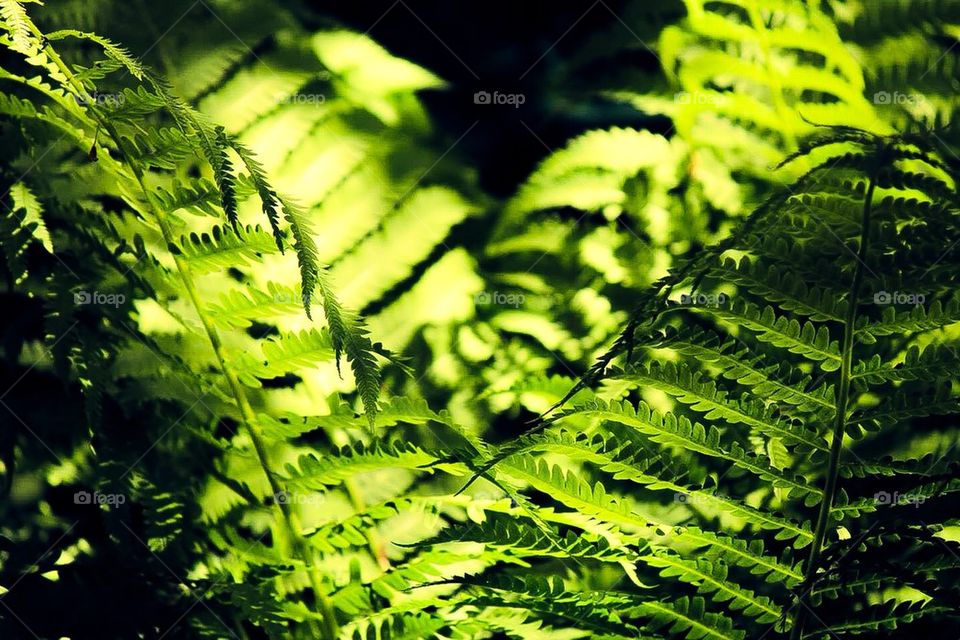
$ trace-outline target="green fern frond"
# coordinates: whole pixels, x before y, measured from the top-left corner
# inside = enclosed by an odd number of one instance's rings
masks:
[[[233,172],[233,165],[228,155],[229,143],[222,127],[216,127],[209,137],[211,141],[209,145],[204,145],[203,150],[212,169],[215,182],[221,197],[220,203],[227,220],[236,231],[239,227],[238,214],[238,205],[236,193],[236,178]],[[203,129],[203,125],[198,125],[197,130]]]
[[[264,254],[269,254],[275,250],[269,235],[262,231],[259,226],[248,226],[235,230],[215,224],[209,233],[198,234],[194,232],[188,236],[182,236],[179,243],[171,248],[176,254],[184,257],[198,275],[227,268],[241,264],[253,264]]]
[[[765,555],[763,541],[758,539],[744,540],[692,527],[675,529],[679,543],[687,542],[696,549],[707,548],[707,553],[723,559],[734,565],[745,568],[755,575],[764,576],[768,582],[781,581],[788,585],[798,584],[803,578],[798,566],[792,565],[788,561]]]
[[[944,414],[951,414],[960,411],[960,399],[952,392],[950,383],[943,383],[929,389],[931,392],[920,394],[896,394],[876,407],[855,412],[848,420],[848,424],[855,424],[865,426],[869,423],[874,422],[880,426],[891,425],[906,419],[921,416]]]
[[[720,418],[732,424],[745,424],[763,433],[784,439],[788,445],[797,445],[809,449],[827,451],[827,444],[823,439],[806,429],[802,424],[789,422],[779,418],[776,411],[766,406],[759,400],[730,400],[725,391],[718,390],[715,383],[699,379],[685,364],[675,365],[669,361],[663,364],[653,362],[646,367],[638,366],[631,367],[622,372],[613,372],[609,378],[643,386],[649,386],[665,392],[678,401],[703,414],[706,421]]]
[[[877,385],[887,382],[901,382],[935,378],[946,379],[960,374],[960,355],[953,347],[940,344],[931,344],[922,349],[915,344],[908,348],[901,361],[894,363],[884,363],[878,354],[868,361],[857,363],[852,374],[853,379],[862,379],[867,384]]]
[[[37,242],[42,242],[37,232],[38,227],[36,223],[27,223],[24,217],[11,210],[3,212],[0,216],[0,230],[8,241],[0,251],[3,261],[3,277],[9,287],[23,281],[29,275],[29,267],[26,254],[31,245]]]
[[[179,129],[167,128],[152,132],[149,136],[138,132],[131,136],[125,137],[126,147],[129,155],[145,165],[163,169],[174,169],[186,160],[190,151],[190,144]],[[179,189],[174,188],[174,192],[179,195]]]
[[[214,304],[209,305],[210,315],[219,326],[247,329],[254,321],[264,318],[294,315],[303,310],[303,295],[299,287],[290,287],[269,281],[265,290],[253,287],[247,287],[242,290],[232,290],[221,295]]]
[[[778,471],[762,456],[746,452],[738,443],[731,444],[729,449],[722,447],[719,430],[712,426],[708,429],[698,423],[693,423],[686,418],[669,413],[661,415],[641,401],[636,407],[625,401],[607,403],[597,400],[578,406],[559,415],[558,419],[580,415],[608,420],[634,428],[650,437],[652,441],[669,446],[677,446],[692,452],[729,461],[736,467],[753,473],[781,488],[806,496],[805,500],[815,505],[819,490],[809,485],[803,480]]]
[[[659,576],[676,578],[696,586],[701,593],[719,602],[724,602],[733,610],[756,619],[759,623],[769,623],[780,619],[783,607],[778,607],[767,597],[758,595],[728,579],[728,567],[722,562],[714,562],[704,559],[687,560],[678,555],[668,552],[662,552],[642,558],[644,563],[662,569]]]
[[[757,338],[762,341],[816,361],[825,372],[832,372],[839,368],[841,359],[838,342],[831,340],[829,329],[825,326],[817,327],[809,321],[802,324],[797,320],[777,315],[773,308],[768,306],[762,309],[751,303],[735,300],[729,307],[705,308],[696,309],[735,323],[749,330],[757,333]]]
[[[351,366],[370,427],[374,427],[378,407],[377,400],[379,396],[379,370],[366,326],[351,312],[345,310],[341,307],[330,289],[321,280],[316,285],[320,287],[324,311],[330,332],[338,368],[341,354],[345,354]],[[304,303],[308,300],[310,294],[304,290]]]
[[[463,581],[473,591],[480,591],[478,595],[464,594],[460,599],[461,603],[468,605],[516,608],[569,621],[602,637],[622,638],[624,633],[630,633],[628,637],[641,638],[645,637],[634,625],[626,623],[612,611],[610,605],[629,603],[633,598],[613,592],[567,592],[561,580],[550,580],[534,576],[500,576],[495,578],[473,579]]]
[[[166,212],[171,213],[181,209],[202,215],[220,217],[219,202],[219,192],[216,185],[209,181],[201,178],[187,181],[174,180],[168,189],[161,186],[156,189],[154,195],[160,207]]]
[[[608,562],[637,562],[638,555],[628,549],[614,547],[601,536],[581,535],[569,532],[564,536],[547,536],[510,515],[492,513],[487,515],[482,527],[472,527],[465,532],[459,529],[450,529],[427,541],[428,545],[465,541],[477,542],[521,558],[531,557],[548,557],[590,559]]]
[[[931,2],[918,2],[914,0],[901,1],[895,2],[863,5],[854,20],[842,25],[841,33],[846,36],[860,40],[875,40],[906,31],[926,27],[934,28],[943,23],[960,21],[960,7],[952,0],[935,0]]]
[[[298,461],[298,466],[287,465],[287,472],[291,483],[307,488],[320,490],[341,484],[345,480],[362,472],[391,467],[423,471],[429,473],[436,469],[457,475],[463,474],[462,466],[452,463],[439,462],[441,457],[409,443],[399,443],[393,444],[376,442],[369,445],[358,443],[351,447],[344,447],[334,456],[319,458],[314,455],[301,455]]]
[[[669,627],[670,633],[681,633],[690,640],[712,638],[720,640],[741,640],[746,636],[744,631],[735,629],[733,620],[724,615],[707,611],[705,598],[698,597],[690,598],[684,597],[672,602],[644,602],[636,607],[637,611],[653,618],[647,626],[655,632]]]
[[[384,220],[380,229],[364,239],[331,266],[330,273],[333,282],[351,282],[351,287],[343,291],[342,298],[349,307],[361,309],[369,302],[376,299],[404,277],[414,265],[427,257],[437,245],[441,245],[452,227],[461,222],[476,209],[454,190],[442,187],[423,187],[410,194],[397,210]],[[389,261],[381,261],[376,258],[393,246],[402,246],[405,250]]]
[[[774,265],[764,265],[744,257],[738,262],[731,258],[725,259],[720,268],[711,273],[714,277],[742,286],[752,293],[765,299],[779,303],[782,309],[806,316],[815,321],[842,321],[846,312],[846,302],[837,300],[833,292],[823,289],[811,287],[795,274],[783,271]]]
[[[619,480],[629,480],[655,491],[670,491],[673,495],[673,501],[679,504],[695,505],[710,509],[715,509],[742,519],[760,530],[776,530],[778,540],[795,540],[794,548],[802,548],[813,539],[808,523],[800,526],[786,518],[755,508],[740,501],[704,488],[697,488],[680,483],[679,479],[671,479],[673,466],[654,456],[625,429],[616,429],[609,432],[591,435],[562,432],[549,432],[527,451],[540,451],[567,456],[572,459],[590,463]]]
[[[632,510],[627,503],[607,494],[602,484],[598,483],[592,485],[570,473],[566,473],[558,467],[550,465],[542,460],[529,460],[524,458],[502,462],[504,473],[530,485],[577,511],[591,515],[602,521],[611,523],[628,531],[643,531],[650,530],[653,524],[638,513]]]
[[[836,634],[858,634],[867,632],[892,631],[920,619],[929,617],[945,619],[949,619],[954,612],[951,607],[932,605],[926,606],[922,603],[903,603],[889,602],[879,606],[872,607],[867,611],[867,615],[854,621],[840,622],[827,622],[827,631]]]
[[[127,50],[106,38],[93,33],[83,32],[69,29],[46,33],[46,39],[51,40],[58,40],[69,37],[91,41],[100,46],[109,57],[121,65],[137,80],[143,80],[146,71],[139,61],[134,58]]]
[[[329,335],[324,331],[310,329],[295,333],[284,334],[261,342],[262,357],[244,351],[231,358],[230,363],[241,382],[255,388],[261,387],[261,380],[283,377],[300,369],[316,367],[318,363],[326,361],[334,354]]]
[[[315,290],[320,286],[322,299],[328,322],[331,322],[330,311],[335,312],[339,305],[335,304],[327,311],[326,289],[316,245],[312,235],[312,231],[306,216],[302,210],[288,199],[281,199],[281,206],[283,215],[290,228],[300,270],[302,298],[304,308],[309,318],[311,314],[311,304]]]
[[[874,322],[864,319],[858,328],[858,339],[872,342],[876,337],[913,332],[922,332],[934,330],[956,323],[960,322],[960,298],[952,297],[945,302],[935,298],[927,307],[918,305],[906,310],[899,310],[892,306],[887,307],[878,321]]]
[[[283,251],[284,237],[279,225],[280,213],[283,207],[279,197],[270,184],[262,165],[257,161],[252,152],[239,142],[231,139],[229,143],[231,148],[236,151],[247,170],[256,189],[262,206],[262,210],[269,222],[278,250]],[[304,290],[310,290],[305,285]]]
[[[782,411],[784,403],[794,406],[799,410],[812,413],[833,410],[833,387],[826,384],[814,387],[810,376],[804,374],[787,362],[776,365],[764,365],[765,357],[754,353],[742,343],[734,339],[723,339],[718,334],[697,329],[676,330],[672,327],[665,327],[662,342],[652,346],[667,347],[717,367],[722,376],[750,388],[753,395],[779,404]]]
[[[21,217],[17,212],[22,211],[21,225],[32,229],[33,236],[38,240],[47,251],[52,253],[54,249],[50,235],[43,218],[43,206],[27,185],[23,181],[18,181],[9,188],[9,194],[12,200],[12,210],[15,216]]]
[[[38,0],[1,0],[0,5],[0,15],[3,19],[2,27],[10,34],[12,49],[25,55],[31,55],[40,48],[29,27],[31,23],[26,11],[22,5],[24,3],[35,3],[39,4]]]

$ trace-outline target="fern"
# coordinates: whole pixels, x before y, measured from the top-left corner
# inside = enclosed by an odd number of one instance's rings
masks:
[[[664,576],[702,583],[714,575],[713,565],[679,564],[696,548],[784,587],[779,595],[786,614],[775,616],[767,600],[766,619],[776,618],[795,634],[838,633],[893,625],[899,616],[864,618],[863,626],[825,623],[809,614],[809,592],[818,585],[825,560],[843,540],[832,541],[826,533],[840,525],[856,534],[885,526],[869,518],[876,508],[837,489],[845,432],[862,438],[855,425],[881,434],[903,428],[918,416],[953,414],[958,406],[949,388],[915,380],[906,369],[902,383],[897,375],[869,375],[883,367],[883,338],[867,328],[890,323],[891,312],[876,310],[886,299],[870,294],[884,286],[876,270],[888,251],[903,251],[895,237],[879,240],[894,243],[892,249],[867,243],[880,223],[870,218],[878,189],[918,189],[932,199],[943,199],[944,182],[914,179],[893,167],[906,142],[898,138],[877,138],[865,133],[840,138],[854,146],[849,164],[867,169],[866,190],[849,181],[833,190],[817,184],[821,205],[837,212],[852,198],[862,198],[861,227],[801,218],[771,216],[760,219],[742,237],[741,243],[713,253],[690,272],[679,270],[667,280],[675,288],[692,281],[697,291],[716,291],[714,282],[736,287],[729,303],[714,294],[689,297],[708,301],[701,306],[672,304],[662,292],[662,330],[646,329],[632,339],[651,348],[651,357],[664,347],[700,357],[706,372],[719,377],[712,383],[687,364],[644,362],[646,351],[634,352],[623,369],[604,367],[601,377],[620,394],[636,388],[647,396],[655,391],[670,399],[662,416],[644,404],[588,402],[557,414],[508,453],[492,460],[499,474],[516,475],[516,457],[539,451],[569,455],[619,479],[632,479],[652,488],[669,488],[692,503],[726,513],[736,500],[669,480],[670,464],[643,470],[653,453],[643,449],[621,461],[584,440],[557,438],[554,424],[602,425],[611,420],[647,437],[652,445],[693,457],[686,467],[714,469],[718,482],[730,475],[714,466],[719,460],[763,478],[770,499],[799,515],[789,504],[799,499],[806,508],[820,505],[810,530],[796,522],[778,525],[778,516],[764,516],[765,508],[742,507],[737,539],[700,527],[668,529],[669,524],[626,509],[621,497],[608,496],[600,484],[591,490],[540,463],[524,462],[522,478],[557,501],[632,533],[648,544],[661,544],[657,530],[670,529],[681,553]],[[723,252],[736,248],[763,261],[768,227],[788,242],[827,241],[823,235],[855,244],[838,266],[847,274],[833,290],[801,287],[795,272],[780,267],[766,271],[739,269]],[[662,611],[659,621],[681,614],[678,631],[694,627],[701,634],[729,635],[746,633],[700,606]],[[762,532],[769,529],[782,533],[791,528],[809,548],[809,557],[802,565],[765,554]],[[763,383],[794,410],[799,403],[815,422],[794,423],[777,405],[768,405],[750,391]],[[929,325],[927,313],[912,311],[902,318],[901,330],[922,332],[949,324],[949,314],[942,324]],[[815,366],[821,369],[820,379],[833,374],[834,396],[810,393],[808,372]],[[858,389],[864,389],[871,379],[874,393],[886,388],[892,395],[874,407],[857,408]],[[752,587],[726,572],[724,581],[708,583],[732,598]],[[679,314],[714,319],[710,331],[676,329]],[[777,471],[785,464],[825,483],[822,489]],[[907,281],[923,269],[918,265],[901,267],[900,277]],[[946,596],[934,587],[929,615],[938,616],[937,598]],[[773,348],[781,353],[778,366],[762,365]],[[902,362],[917,366],[919,349],[913,346]],[[915,385],[909,396],[899,396],[890,385]],[[790,199],[802,200],[803,180],[790,191]],[[693,412],[706,424],[725,424],[706,428],[683,415]],[[873,448],[896,439],[874,436]],[[830,326],[838,326],[843,340],[832,339]],[[944,484],[934,484],[931,496],[945,490]],[[940,163],[927,163],[928,171],[940,171]],[[754,524],[748,539],[743,524]],[[926,285],[936,290],[935,280],[928,277]],[[726,266],[714,271],[710,262]],[[933,317],[944,317],[938,306]]]
[[[957,174],[955,2],[664,1],[552,10],[552,19],[526,23],[522,48],[490,36],[500,54],[477,61],[467,39],[447,38],[448,16],[400,5],[371,27],[360,10],[242,0],[230,2],[0,1],[0,133],[6,153],[0,163],[0,412],[6,417],[0,445],[0,625],[5,637],[570,638],[937,637],[957,622],[957,337]],[[519,109],[461,99],[473,76],[499,77],[533,51]],[[420,52],[418,38],[380,37],[401,14],[452,47],[453,63]]]

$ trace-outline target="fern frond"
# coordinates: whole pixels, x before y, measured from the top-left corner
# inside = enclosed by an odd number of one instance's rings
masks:
[[[730,258],[725,259],[720,267],[712,272],[713,276],[741,286],[752,293],[770,301],[776,302],[785,310],[809,317],[815,321],[842,321],[846,312],[846,303],[837,299],[834,292],[810,286],[795,274],[786,272],[774,265],[765,265],[743,256],[738,262]]]
[[[106,38],[93,33],[84,32],[71,29],[67,29],[46,33],[47,40],[58,40],[69,37],[86,40],[93,42],[102,47],[107,56],[116,61],[134,77],[138,80],[143,80],[145,75],[146,71],[139,61],[134,58],[127,50]]]
[[[23,181],[18,181],[9,188],[9,194],[13,203],[12,210],[15,216],[21,217],[17,212],[22,211],[21,225],[31,229],[33,235],[47,251],[52,253],[54,249],[50,235],[43,218],[43,206],[28,186]]]
[[[901,311],[892,306],[887,307],[878,321],[874,322],[864,319],[858,324],[858,339],[871,343],[876,337],[913,332],[922,332],[934,330],[956,323],[960,322],[960,298],[952,297],[944,303],[938,299],[933,300],[927,307],[917,305],[910,309]]]
[[[5,244],[0,250],[0,256],[3,260],[2,266],[4,279],[10,288],[21,282],[29,275],[29,266],[27,260],[27,252],[34,243],[42,241],[37,233],[38,224],[26,222],[25,217],[18,214],[13,210],[0,213],[0,231],[7,240]]]
[[[728,579],[728,566],[722,562],[714,562],[704,559],[689,560],[670,552],[663,552],[643,557],[642,561],[651,566],[661,569],[660,576],[677,578],[698,587],[700,593],[710,596],[713,600],[726,603],[733,610],[756,619],[760,623],[773,622],[780,618],[782,607],[778,607],[767,597],[758,595]]]
[[[878,354],[868,361],[856,363],[851,378],[862,379],[867,384],[881,384],[885,382],[901,382],[935,378],[946,379],[960,375],[960,355],[954,347],[938,344],[931,344],[922,349],[915,344],[908,348],[901,361],[894,363],[884,363]]]
[[[878,40],[891,35],[928,26],[936,28],[939,24],[960,21],[960,6],[951,0],[937,0],[932,2],[902,1],[898,2],[863,5],[854,20],[841,25],[841,33],[845,36],[862,41]]]
[[[642,402],[635,407],[627,401],[606,402],[595,400],[559,414],[558,420],[580,415],[608,420],[634,428],[650,437],[653,441],[664,445],[677,446],[696,453],[729,461],[736,467],[753,473],[781,488],[806,496],[806,500],[815,504],[820,491],[800,478],[792,477],[775,469],[764,457],[749,453],[736,443],[732,444],[728,450],[721,446],[719,429],[712,426],[708,429],[698,423],[692,423],[687,418],[669,413],[661,415]]]
[[[758,400],[729,400],[725,391],[718,390],[715,383],[699,379],[685,364],[663,363],[654,362],[645,367],[637,366],[628,368],[621,373],[613,372],[609,378],[655,388],[665,392],[678,401],[689,406],[696,411],[704,413],[704,419],[709,420],[720,418],[732,424],[745,424],[763,433],[784,439],[788,445],[798,445],[809,449],[827,451],[827,443],[816,434],[809,431],[801,424],[788,422],[779,418],[775,410],[766,406]]]
[[[502,471],[510,476],[527,483],[564,504],[582,513],[586,513],[599,519],[616,525],[628,531],[650,531],[653,524],[631,509],[627,503],[607,494],[602,484],[598,483],[592,486],[578,477],[544,461],[521,458],[503,463]]]
[[[222,127],[216,127],[213,132],[208,138],[211,142],[203,147],[206,159],[212,169],[215,182],[221,197],[221,206],[228,221],[236,231],[239,225],[238,212],[238,205],[236,193],[236,178],[233,172],[233,165],[228,155],[229,143]],[[196,128],[201,129],[202,125]]]
[[[837,634],[856,634],[868,632],[892,631],[922,618],[932,617],[946,620],[954,617],[955,612],[951,607],[908,602],[904,603],[889,602],[882,605],[870,608],[866,613],[866,617],[858,617],[855,621],[841,622],[827,622],[829,632]]]
[[[442,187],[425,187],[417,190],[399,205],[399,209],[384,220],[380,229],[367,237],[331,266],[330,273],[333,282],[350,282],[351,286],[341,296],[348,306],[359,309],[378,297],[403,278],[415,264],[426,258],[444,239],[451,228],[463,221],[475,208],[454,190]],[[391,247],[404,247],[403,251],[395,254],[392,260],[384,261],[377,259]]]
[[[147,135],[138,132],[131,136],[124,137],[127,153],[145,166],[150,166],[162,169],[174,169],[186,160],[190,152],[190,143],[179,129],[165,128]],[[175,188],[173,192],[179,195],[179,190]]]
[[[817,327],[809,321],[801,325],[797,320],[777,315],[772,307],[768,306],[762,309],[751,303],[736,300],[728,307],[704,307],[696,309],[735,323],[749,330],[757,333],[757,338],[762,341],[816,361],[825,372],[832,372],[839,368],[841,360],[838,343],[830,338],[829,329],[825,326]]]
[[[316,245],[312,235],[312,231],[306,216],[302,210],[288,199],[281,199],[281,207],[284,217],[290,228],[300,270],[301,280],[302,299],[304,308],[309,318],[311,314],[311,304],[315,290],[320,287],[323,298],[324,308],[326,313],[326,291],[325,283],[322,278],[322,272]],[[335,304],[332,312],[340,305]],[[330,316],[328,311],[327,318],[330,323]]]
[[[781,581],[788,585],[796,585],[804,578],[798,567],[783,560],[765,555],[763,542],[759,539],[745,540],[692,527],[674,529],[679,543],[687,542],[697,549],[706,547],[708,553],[748,570],[755,575],[764,576],[768,582]]]
[[[298,466],[287,465],[288,480],[296,485],[319,490],[338,485],[348,478],[362,472],[391,467],[418,470],[429,473],[436,469],[457,475],[463,474],[463,467],[457,464],[440,462],[440,456],[429,452],[411,443],[395,443],[375,442],[369,445],[358,443],[351,447],[344,447],[336,455],[320,458],[314,455],[301,455],[298,461]]]
[[[427,541],[428,545],[464,541],[477,542],[521,558],[530,557],[549,557],[591,559],[607,562],[637,562],[638,555],[628,549],[615,547],[602,537],[590,535],[580,535],[570,532],[563,536],[547,536],[512,516],[491,513],[487,515],[482,527],[472,527],[465,532],[458,529],[450,529]]]
[[[722,376],[750,388],[753,395],[779,404],[782,411],[784,403],[794,406],[800,411],[812,413],[825,412],[834,408],[833,400],[834,395],[832,386],[825,384],[814,388],[812,379],[788,363],[776,365],[764,365],[765,359],[734,339],[723,339],[718,334],[694,328],[678,330],[668,326],[664,329],[662,341],[651,346],[666,347],[717,367]]]
[[[249,173],[261,201],[262,209],[269,222],[277,248],[282,252],[283,250],[284,237],[279,225],[280,213],[283,207],[279,197],[270,184],[263,168],[250,150],[236,140],[230,139],[229,143],[231,148],[237,153]],[[304,290],[309,290],[308,286],[304,286]]]
[[[652,617],[648,627],[655,631],[669,627],[670,633],[684,633],[684,637],[692,640],[696,639],[713,638],[720,640],[742,640],[745,636],[745,632],[734,628],[733,620],[723,615],[706,611],[706,602],[704,598],[698,597],[690,598],[684,597],[669,603],[648,601],[637,606],[636,610]]]
[[[848,424],[855,424],[863,426],[867,423],[874,422],[881,426],[886,426],[895,424],[901,420],[922,416],[945,414],[951,414],[960,411],[960,399],[952,392],[950,383],[944,383],[932,388],[932,393],[918,394],[896,394],[875,408],[855,411],[848,420]]]
[[[614,429],[609,432],[592,435],[558,432],[547,433],[526,451],[540,451],[567,456],[572,459],[591,463],[619,480],[624,479],[640,484],[651,490],[672,492],[675,503],[696,505],[725,512],[742,519],[760,530],[775,530],[777,539],[786,540],[795,539],[794,548],[801,548],[810,542],[812,537],[808,524],[800,526],[786,518],[755,508],[728,496],[720,495],[706,488],[698,488],[679,483],[679,479],[671,479],[672,473],[668,470],[675,467],[654,456],[625,429]]]
[[[194,232],[188,236],[182,236],[179,243],[170,249],[175,253],[182,256],[190,263],[191,267],[198,275],[231,267],[246,263],[251,265],[264,255],[274,251],[274,246],[269,236],[258,227],[248,226],[234,230],[230,228],[214,225],[209,233],[198,234]]]
[[[31,55],[39,49],[38,43],[31,32],[29,25],[32,24],[22,3],[39,3],[38,0],[1,0],[0,5],[0,15],[3,19],[2,26],[11,36],[11,49],[25,55]]]
[[[303,310],[303,296],[299,287],[288,287],[269,280],[265,291],[254,287],[247,287],[242,290],[233,290],[225,293],[218,298],[216,303],[209,305],[210,315],[218,325],[236,328],[247,328],[255,321],[263,318],[297,314]]]
[[[170,213],[182,209],[202,215],[219,217],[219,192],[216,185],[202,178],[197,180],[181,181],[175,179],[171,184],[169,190],[161,186],[156,189],[154,195],[159,205],[165,212]]]
[[[262,359],[246,352],[240,352],[230,362],[240,380],[249,386],[257,388],[261,386],[260,380],[282,377],[301,368],[311,368],[333,356],[333,350],[329,334],[311,329],[295,333],[285,334],[262,342]]]
[[[645,638],[633,624],[628,623],[615,613],[613,606],[630,603],[636,598],[629,594],[613,591],[588,591],[570,592],[561,579],[536,576],[501,575],[481,578],[470,578],[459,581],[467,587],[467,592],[462,597],[461,603],[474,604],[485,601],[498,606],[537,611],[551,617],[557,617],[600,633],[601,638],[606,633],[620,639],[622,633],[632,633],[634,637]]]
[[[377,400],[379,396],[379,369],[374,354],[373,345],[368,336],[368,330],[361,320],[352,313],[342,308],[329,287],[320,280],[316,285],[320,287],[324,311],[329,328],[338,368],[341,354],[345,354],[352,369],[370,427],[375,427],[375,420],[378,409]],[[304,303],[309,299],[309,293],[304,290]]]

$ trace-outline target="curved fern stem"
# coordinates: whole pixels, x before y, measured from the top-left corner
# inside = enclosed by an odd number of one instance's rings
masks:
[[[255,414],[236,375],[227,364],[222,342],[216,329],[203,310],[198,292],[190,274],[189,267],[180,256],[173,255],[177,271],[213,349],[216,359],[239,409],[242,423],[251,439],[259,465],[267,479],[274,498],[283,492],[271,466],[262,435],[255,425]],[[333,640],[339,633],[332,605],[322,584],[322,580],[314,564],[309,545],[301,533],[302,529],[297,516],[286,501],[274,499],[274,502],[286,530],[286,534],[295,556],[305,563],[311,586],[317,600],[324,623],[324,639]],[[151,196],[142,178],[142,171],[132,167],[142,190],[147,198],[164,240],[168,247],[173,245],[175,237],[160,209],[153,204]],[[105,123],[105,127],[122,152],[120,137],[113,128]]]
[[[806,566],[798,602],[799,606],[795,623],[791,632],[791,640],[800,640],[810,607],[807,600],[817,569],[838,484],[839,459],[841,454],[847,410],[850,398],[850,389],[857,304],[864,273],[869,241],[871,209],[876,180],[875,175],[871,175],[864,198],[860,240],[854,277],[849,293],[847,314],[844,323],[844,331],[841,358],[840,379],[836,393],[836,411],[823,499],[820,504],[813,540]]]
[[[236,375],[228,366],[219,333],[204,311],[188,265],[180,256],[172,254],[181,281],[204,329],[221,370],[240,411],[241,421],[252,441],[258,462],[266,477],[274,496],[280,494],[282,489],[271,467],[262,435],[255,425],[255,414]],[[333,640],[340,634],[332,604],[323,586],[321,577],[313,561],[313,555],[304,536],[297,516],[285,501],[274,500],[284,527],[286,535],[295,555],[304,562],[323,622],[323,638]],[[110,121],[93,109],[94,118],[113,140],[133,174],[160,229],[163,239],[168,247],[174,246],[175,237],[160,207],[155,204],[152,194],[145,184],[143,170],[124,149],[122,137]],[[45,52],[73,89],[90,104],[93,100],[33,22],[28,20],[28,25],[32,33],[42,45]]]

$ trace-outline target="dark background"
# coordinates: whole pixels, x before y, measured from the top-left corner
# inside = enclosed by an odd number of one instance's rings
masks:
[[[457,152],[479,171],[483,188],[494,195],[507,197],[549,151],[561,147],[572,137],[588,129],[615,126],[631,126],[666,133],[670,125],[665,118],[647,116],[626,105],[596,98],[598,90],[622,87],[640,90],[662,81],[659,60],[650,50],[662,25],[676,20],[684,14],[679,1],[639,2],[620,0],[549,2],[520,0],[479,2],[452,2],[441,0],[382,2],[303,2],[299,12],[306,27],[321,28],[332,21],[369,35],[395,55],[415,62],[450,82],[450,89],[424,96],[435,122],[453,142],[475,122],[479,123],[457,146]],[[525,102],[521,105],[475,105],[473,95],[478,91],[524,94]]]

